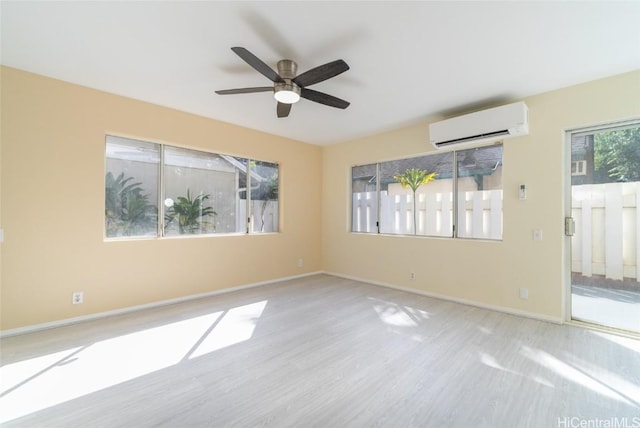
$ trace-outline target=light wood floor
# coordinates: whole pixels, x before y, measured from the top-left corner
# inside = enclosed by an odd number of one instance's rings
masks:
[[[412,427],[571,427],[583,420],[618,420],[640,427],[640,342],[585,329],[536,321],[325,275],[319,275],[170,306],[2,339],[0,418],[3,427]]]

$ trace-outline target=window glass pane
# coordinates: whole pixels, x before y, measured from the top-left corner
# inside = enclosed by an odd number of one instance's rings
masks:
[[[160,160],[158,144],[111,136],[106,136],[105,210],[105,237],[134,237],[157,236],[158,228],[158,179]]]
[[[452,194],[453,152],[448,152],[432,155],[386,162],[380,164],[380,233],[401,234],[410,234],[436,236],[452,236],[453,227],[452,222]]]
[[[278,232],[278,215],[279,169],[278,164],[260,161],[251,161],[250,175],[251,191],[251,216],[252,232]]]
[[[246,173],[248,161],[247,159],[225,155],[218,155],[224,160],[230,164],[233,168],[233,181],[228,173],[224,175],[224,184],[220,182],[215,196],[216,208],[216,233],[231,233],[246,232],[245,214],[246,208]]]
[[[238,167],[225,157],[220,155],[168,146],[164,148],[164,233],[168,236],[178,235],[205,234],[220,232],[233,232],[237,230],[236,212],[238,189]]]
[[[467,238],[494,239],[498,240],[502,239],[502,165],[502,144],[484,147],[457,151],[457,191],[458,195],[457,220],[457,236]]]
[[[376,224],[378,220],[377,179],[376,170],[377,164],[371,164],[367,165],[352,167],[352,232],[378,233]]]
[[[248,159],[225,155],[219,155],[234,167],[234,171],[233,190],[230,185],[223,194],[218,191],[218,202],[219,206],[217,218],[219,227],[216,230],[217,233],[246,233],[247,229],[247,168],[249,163]]]
[[[640,181],[640,127],[633,125],[614,129],[605,129],[586,134],[582,133],[572,135],[571,146],[571,154],[572,158],[571,167],[572,185],[635,182]]]

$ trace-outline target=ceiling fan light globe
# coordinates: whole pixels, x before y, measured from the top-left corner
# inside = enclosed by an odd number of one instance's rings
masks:
[[[287,104],[292,104],[298,102],[300,99],[300,88],[296,85],[288,83],[283,84],[277,84],[274,91],[274,98],[279,102]]]
[[[298,102],[300,98],[300,96],[296,93],[292,91],[282,90],[283,91],[275,92],[274,96],[276,100],[282,103],[288,104],[292,104]]]

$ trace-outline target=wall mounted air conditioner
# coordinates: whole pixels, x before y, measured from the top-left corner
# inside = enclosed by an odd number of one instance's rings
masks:
[[[430,142],[437,148],[446,148],[463,145],[474,145],[496,141],[511,137],[529,134],[528,109],[524,102],[515,103],[476,112],[433,123],[429,125]]]

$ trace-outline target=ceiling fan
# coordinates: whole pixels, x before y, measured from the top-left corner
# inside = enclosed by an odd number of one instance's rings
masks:
[[[240,94],[263,92],[273,92],[277,103],[277,117],[281,118],[289,115],[292,104],[303,98],[325,105],[337,108],[344,109],[348,107],[350,103],[334,96],[307,88],[309,86],[336,76],[348,70],[349,66],[341,59],[313,68],[297,76],[297,65],[295,61],[284,59],[277,63],[277,72],[270,67],[245,48],[241,47],[233,47],[230,49],[256,70],[272,81],[274,86],[240,88],[214,91],[219,95]]]

